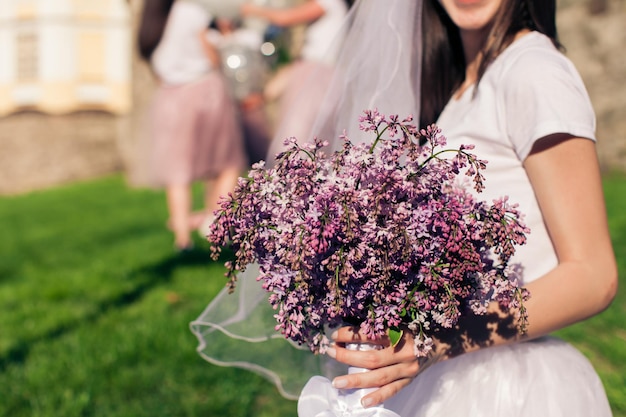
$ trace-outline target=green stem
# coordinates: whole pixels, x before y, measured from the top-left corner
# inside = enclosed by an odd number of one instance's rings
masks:
[[[383,133],[387,130],[389,126],[387,125],[381,130],[383,131],[378,131],[378,129],[376,129],[377,136],[374,142],[370,148],[369,151],[370,155],[374,150],[378,142],[381,140]]]

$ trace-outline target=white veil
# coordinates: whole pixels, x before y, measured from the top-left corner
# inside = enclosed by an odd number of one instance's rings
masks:
[[[335,74],[329,86],[326,99],[309,140],[316,136],[329,141],[332,146],[342,146],[337,136],[345,130],[353,143],[359,142],[360,136],[358,119],[366,109],[377,109],[385,115],[398,114],[401,118],[411,114],[419,121],[419,92],[421,77],[421,36],[422,0],[363,0],[355,4],[349,22],[350,27],[339,59],[335,68]],[[367,140],[373,139],[368,135]]]
[[[301,141],[309,141],[315,136],[328,141],[333,150],[342,145],[339,136],[345,131],[353,143],[372,139],[371,134],[361,135],[358,118],[364,110],[376,108],[385,115],[396,114],[403,118],[411,113],[419,121],[419,97],[421,73],[421,29],[423,0],[358,0],[351,9],[346,21],[346,35],[324,100],[309,138],[297,138]],[[256,280],[258,269],[249,268],[239,276],[235,292],[229,295],[226,288],[211,302],[200,316],[189,325],[199,340],[198,353],[208,361],[219,366],[236,366],[256,372],[270,379],[285,398],[296,399],[309,378],[314,375],[331,376],[340,372],[338,364],[323,356],[315,356],[305,347],[298,347],[288,341],[274,329],[276,324],[267,294]],[[268,156],[271,162],[278,148],[274,146]],[[273,140],[280,145],[285,138],[279,136]],[[314,74],[311,79],[302,82],[316,82]]]

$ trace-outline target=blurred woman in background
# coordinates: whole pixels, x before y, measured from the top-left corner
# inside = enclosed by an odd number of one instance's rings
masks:
[[[290,65],[279,72],[273,82],[268,85],[266,96],[269,101],[279,97],[278,113],[275,122],[278,128],[268,155],[269,160],[279,150],[285,137],[294,136],[304,141],[309,134],[326,92],[325,84],[329,81],[338,52],[339,39],[342,35],[342,30],[350,3],[344,0],[307,0],[300,4],[287,8],[275,8],[259,6],[249,3],[242,5],[241,12],[243,17],[254,17],[264,19],[274,26],[285,28],[300,25],[306,25],[303,44],[300,53]],[[311,76],[315,76],[315,82],[311,82]],[[293,106],[297,101],[298,107]]]
[[[199,0],[177,0],[172,5],[162,37],[150,58],[150,63],[159,83],[148,113],[148,124],[146,131],[149,145],[147,149],[147,180],[152,186],[165,187],[169,217],[168,225],[174,233],[174,245],[180,252],[192,248],[191,232],[199,228],[206,216],[211,214],[217,207],[218,198],[231,192],[247,163],[235,105],[231,92],[220,70],[219,53],[206,36],[211,18],[210,14]],[[192,183],[202,179],[206,184],[204,210],[192,213]]]
[[[271,138],[271,128],[269,119],[266,111],[263,90],[269,75],[269,65],[262,51],[264,39],[262,31],[243,26],[241,19],[219,16],[214,19],[209,34],[209,39],[216,47],[220,53],[224,75],[229,80],[231,89],[238,105],[247,156],[250,164],[265,159]]]

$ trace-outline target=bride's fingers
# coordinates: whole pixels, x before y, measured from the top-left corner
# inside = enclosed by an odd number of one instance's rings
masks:
[[[338,388],[379,388],[363,398],[363,406],[371,406],[382,403],[395,395],[415,378],[421,370],[421,362],[415,355],[410,333],[405,335],[397,346],[392,347],[387,338],[371,341],[348,328],[343,328],[336,332],[332,337],[335,343],[328,353],[338,361],[356,367],[361,367],[370,370],[366,372],[349,374],[338,377],[333,380],[333,387]],[[357,351],[346,348],[346,345],[352,343],[373,343],[383,346],[380,350]]]
[[[360,334],[357,327],[348,326],[344,326],[336,330],[331,336],[331,338],[338,342],[349,343],[355,343],[357,342],[362,343],[373,342],[367,339],[365,335]],[[381,341],[385,339],[380,339]]]
[[[405,378],[386,385],[382,386],[377,390],[363,397],[361,401],[362,406],[366,408],[382,404],[394,396],[410,383],[412,382],[412,378]]]
[[[345,388],[379,388],[363,397],[361,402],[364,407],[374,406],[383,403],[395,395],[412,381],[417,372],[418,366],[416,361],[411,364],[404,363],[365,372],[347,375],[335,378],[333,381],[333,386],[338,389]]]
[[[355,367],[359,367],[372,370],[403,363],[406,364],[415,364],[419,367],[417,359],[414,354],[413,347],[408,345],[394,347],[388,346],[379,350],[361,351],[356,351],[348,349],[341,343],[335,343],[335,346],[328,350],[327,354],[338,361]]]
[[[367,371],[340,376],[333,379],[332,383],[335,388],[377,388],[389,385],[395,386],[396,382],[405,380],[410,382],[419,372],[419,364],[417,360],[399,363]]]
[[[328,354],[332,357],[340,362],[368,369],[374,369],[403,362],[416,362],[415,354],[410,334],[405,334],[402,340],[396,346],[392,347],[388,338],[384,338],[373,340],[369,340],[348,328],[342,328],[333,334],[332,337],[335,342],[333,348],[329,350]],[[370,343],[378,345],[383,348],[379,350],[363,351],[356,351],[345,348],[351,343]]]
[[[344,346],[351,344],[358,343],[364,344],[365,343],[369,344],[378,345],[384,348],[390,346],[390,340],[386,337],[382,337],[374,340],[370,339],[354,330],[350,327],[343,327],[334,332],[331,336],[331,339],[334,341],[335,345]]]

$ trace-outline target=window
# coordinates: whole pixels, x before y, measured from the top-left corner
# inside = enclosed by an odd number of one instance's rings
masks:
[[[17,69],[17,80],[23,82],[33,81],[37,79],[39,70],[38,54],[38,36],[36,32],[32,31],[23,31],[18,33],[16,39],[16,45],[17,57],[16,61]]]
[[[73,0],[73,7],[76,12],[76,16],[81,19],[102,19],[106,17],[107,12],[110,8],[109,0]],[[147,0],[152,1],[154,0]]]
[[[99,32],[84,32],[79,35],[78,44],[79,42],[78,53],[78,74],[80,82],[97,83],[103,82],[105,78],[105,38],[103,33]]]

